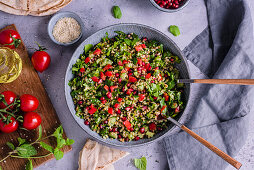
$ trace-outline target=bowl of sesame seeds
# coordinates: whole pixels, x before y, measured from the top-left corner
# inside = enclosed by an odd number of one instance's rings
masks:
[[[48,24],[48,33],[51,40],[57,44],[66,46],[71,45],[77,42],[82,36],[82,34],[84,30],[84,25],[82,19],[76,14],[72,12],[66,11],[62,12],[60,12],[54,15],[50,20]]]

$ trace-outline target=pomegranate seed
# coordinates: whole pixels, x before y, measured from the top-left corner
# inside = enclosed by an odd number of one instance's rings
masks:
[[[155,67],[155,70],[158,70],[159,68],[160,67]]]
[[[113,132],[117,132],[117,127],[116,127],[112,129]]]
[[[151,82],[152,83],[154,83],[153,79]]]
[[[125,109],[126,111],[130,111],[131,108],[130,107],[126,107]]]
[[[118,139],[121,139],[123,137],[120,135],[118,135]]]
[[[132,90],[131,88],[127,90],[126,94],[129,95],[133,92],[133,88]]]
[[[106,120],[105,119],[104,124],[108,124],[108,121]]]
[[[112,132],[112,129],[109,129],[109,132]]]
[[[103,129],[103,125],[101,123],[99,126],[100,129]]]
[[[131,132],[135,130],[131,127],[130,130]]]
[[[137,141],[140,139],[137,135],[135,138],[136,142]]]
[[[117,108],[121,105],[117,103],[113,106],[116,108]]]
[[[172,62],[174,62],[174,59],[172,58],[169,60]]]
[[[100,99],[101,101],[105,100],[105,97],[101,97]]]
[[[108,91],[107,96],[109,99],[112,97],[112,93],[110,92],[109,93]]]
[[[105,100],[102,100],[101,103],[104,104],[108,101]]]
[[[154,96],[153,99],[156,100],[157,100],[157,97]]]
[[[122,61],[119,60],[118,63],[119,66],[123,66]]]
[[[143,60],[142,65],[145,66],[145,62]]]
[[[157,131],[162,131],[162,128],[160,127],[156,128],[159,130]]]
[[[145,132],[145,128],[143,127],[141,128],[140,129],[140,133],[144,133]]]
[[[111,108],[108,108],[108,113],[112,115],[113,113],[113,108],[109,107]]]
[[[128,82],[127,87],[130,87],[132,85],[129,83]]]
[[[89,125],[91,123],[87,120],[85,120],[84,124],[87,125]]]
[[[125,141],[128,142],[129,140],[129,138],[125,138]]]
[[[120,79],[119,77],[118,82],[121,83],[122,81],[121,77]]]
[[[117,101],[120,102],[122,101],[122,98],[118,98]]]
[[[129,71],[128,76],[131,76],[133,74],[130,72]]]
[[[118,77],[121,75],[118,73],[116,73],[115,76]]]
[[[148,107],[147,106],[143,106],[143,110],[146,110]]]
[[[126,117],[122,117],[122,121],[126,121],[128,119]]]
[[[124,65],[128,63],[128,61],[127,60],[123,60],[123,62],[122,62]]]
[[[117,114],[121,114],[121,110],[119,108],[117,111]]]
[[[83,103],[83,101],[81,100],[77,102],[79,103],[77,104],[82,105]]]
[[[145,37],[141,40],[143,41],[144,41],[144,42],[148,40],[147,37]]]
[[[134,91],[133,93],[134,95],[137,94],[137,91]]]
[[[104,81],[102,79],[99,79],[98,84],[100,84]]]

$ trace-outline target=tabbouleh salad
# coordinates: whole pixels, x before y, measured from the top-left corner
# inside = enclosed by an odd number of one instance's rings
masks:
[[[168,126],[169,122],[166,118],[170,116],[174,117],[184,109],[184,104],[182,95],[184,88],[183,84],[175,83],[179,76],[179,72],[174,65],[181,62],[179,58],[168,51],[164,51],[163,45],[156,41],[145,38],[140,39],[135,33],[126,34],[119,31],[115,31],[118,35],[113,38],[109,38],[107,33],[101,42],[93,46],[89,44],[85,46],[84,52],[73,66],[72,71],[74,78],[68,83],[72,90],[71,94],[76,108],[76,115],[83,119],[85,124],[104,138],[110,138],[117,139],[122,142],[126,141],[137,140],[144,138],[150,138],[160,131],[165,130]]]

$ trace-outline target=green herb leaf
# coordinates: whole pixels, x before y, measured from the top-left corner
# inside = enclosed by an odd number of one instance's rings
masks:
[[[39,141],[41,139],[42,135],[42,126],[40,124],[39,129],[38,139],[35,141]]]
[[[13,150],[15,150],[15,146],[10,142],[8,142],[6,143],[9,148]]]
[[[66,145],[70,145],[74,144],[75,141],[72,139],[67,138],[66,141]]]
[[[121,8],[120,10],[119,6],[113,6],[112,10],[113,14],[114,17],[118,19],[120,19],[122,17]]]
[[[57,138],[62,138],[63,130],[62,126],[59,126],[55,131],[53,134],[53,136],[55,136]]]
[[[66,144],[65,139],[59,138],[57,138],[57,148],[61,148]]]
[[[132,41],[129,39],[124,39],[125,43],[130,46],[131,46]]]
[[[55,148],[54,151],[54,153],[53,153],[57,161],[58,160],[59,160],[63,157],[64,153],[60,150],[57,148]]]
[[[25,144],[21,145],[22,146],[16,148],[18,155],[25,158],[33,156],[37,154],[37,152],[35,148],[29,144]]]
[[[92,44],[88,44],[87,45],[86,44],[84,48],[85,54],[94,46]]]
[[[172,24],[169,28],[170,33],[171,33],[175,36],[179,36],[180,35],[180,31],[178,27],[179,26],[173,25]]]
[[[50,152],[53,153],[54,151],[53,147],[43,142],[40,142],[40,146]]]
[[[19,146],[25,143],[26,141],[26,139],[23,139],[19,137],[19,139],[18,137]]]
[[[147,157],[143,157],[139,159],[134,159],[134,163],[136,167],[140,170],[146,170],[147,161],[146,158]]]
[[[32,160],[29,159],[28,163],[26,165],[26,169],[24,170],[33,170]]]

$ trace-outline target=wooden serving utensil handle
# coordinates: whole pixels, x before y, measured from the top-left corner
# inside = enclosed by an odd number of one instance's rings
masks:
[[[212,151],[222,158],[237,169],[241,169],[239,168],[243,165],[242,164],[230,156],[213,145],[207,141],[203,138],[198,135],[194,132],[187,128],[186,126],[182,125],[181,128],[183,130],[189,134],[194,138],[204,145]]]
[[[196,83],[213,84],[230,84],[247,85],[254,85],[254,79],[180,79],[179,78],[178,83]]]

